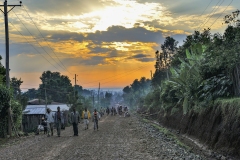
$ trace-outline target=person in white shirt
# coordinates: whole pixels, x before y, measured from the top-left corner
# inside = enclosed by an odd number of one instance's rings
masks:
[[[50,130],[51,132],[51,136],[53,136],[53,132],[54,118],[54,113],[49,109],[51,108],[47,108],[47,113],[46,111],[45,117],[47,120],[48,132],[48,136],[50,136]]]

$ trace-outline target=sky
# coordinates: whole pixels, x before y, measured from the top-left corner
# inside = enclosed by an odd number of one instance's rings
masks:
[[[77,85],[81,85],[84,89],[91,88],[98,88],[99,83],[102,88],[123,88],[131,84],[134,80],[142,77],[151,78],[151,70],[154,74],[155,55],[155,51],[159,50],[166,36],[171,36],[178,41],[180,46],[187,35],[191,34],[196,30],[200,30],[210,27],[212,33],[223,33],[227,26],[223,22],[223,17],[240,8],[240,0],[66,0],[22,0],[23,7],[16,7],[8,13],[9,25],[10,57],[10,77],[16,77],[24,81],[21,87],[23,91],[32,88],[38,88],[41,82],[39,78],[43,72],[49,70],[53,72],[58,72],[69,77],[73,85],[75,73],[77,76]],[[2,12],[0,19],[0,54],[2,57],[1,63],[5,66],[5,37],[4,16]],[[19,4],[19,0],[8,0],[8,4]]]

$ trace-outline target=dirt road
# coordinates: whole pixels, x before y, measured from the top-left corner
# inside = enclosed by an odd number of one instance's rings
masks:
[[[61,137],[56,137],[56,129],[53,137],[48,137],[42,134],[25,138],[13,145],[9,145],[0,147],[0,159],[3,160],[7,159],[11,160],[15,159],[22,160],[46,160],[51,159],[74,160],[92,160],[90,159],[99,160],[140,160],[183,159],[204,159],[199,156],[189,152],[185,149],[177,145],[163,134],[148,129],[144,123],[139,121],[135,116],[133,116],[126,118],[117,116],[108,116],[104,115],[99,123],[99,131],[93,131],[93,123],[90,123],[90,127],[88,130],[84,130],[84,125],[79,123],[79,137],[73,136],[73,132],[72,127],[68,127],[61,132]]]

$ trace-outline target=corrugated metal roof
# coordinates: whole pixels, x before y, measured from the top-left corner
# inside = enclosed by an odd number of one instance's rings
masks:
[[[45,114],[45,105],[27,105],[26,109],[23,111],[23,114],[29,114],[27,115],[32,114]],[[69,107],[65,104],[60,104],[62,105],[47,105],[47,108],[49,108],[54,112],[58,111],[57,110],[57,107],[59,106],[61,111],[69,110]]]

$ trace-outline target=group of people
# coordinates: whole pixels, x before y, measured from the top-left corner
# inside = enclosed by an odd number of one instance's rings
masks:
[[[124,107],[120,105],[120,106],[117,107],[117,109],[114,107],[111,108],[111,110],[108,106],[106,109],[107,116],[108,115],[109,115],[111,111],[111,115],[114,115],[119,114],[121,116],[124,112],[124,117],[127,117],[125,116],[130,114],[128,112],[128,108],[129,107],[125,106]]]
[[[89,127],[89,119],[91,119],[92,116],[92,118],[93,123],[94,121],[94,130],[98,129],[98,122],[100,119],[100,114],[96,111],[98,110],[94,109],[93,115],[91,116],[90,112],[89,112],[86,107],[85,109],[82,113],[82,118],[84,122],[85,128],[86,131]],[[71,122],[73,126],[73,128],[74,136],[78,136],[78,123],[80,123],[80,115],[77,110],[76,112],[76,110],[74,106],[73,108],[73,112],[71,114]]]
[[[61,131],[61,126],[63,122],[64,118],[63,116],[63,112],[60,111],[60,107],[57,107],[57,112],[53,112],[48,108],[44,119],[44,116],[42,119],[41,126],[44,127],[44,134],[47,134],[48,138],[50,135],[53,136],[53,130],[54,124],[55,124],[57,131],[57,136],[60,137]],[[101,116],[100,113],[99,114],[95,108],[94,111],[91,116],[90,112],[89,112],[86,107],[82,113],[82,114],[81,118],[83,119],[85,127],[85,129],[86,131],[89,127],[89,121],[92,117],[92,121],[94,122],[94,130],[98,130],[98,121],[99,121]],[[75,107],[73,107],[72,110],[70,117],[70,120],[72,124],[73,128],[74,136],[78,136],[78,123],[80,123],[80,115],[78,111],[77,112]]]
[[[53,130],[54,124],[56,125],[57,133],[58,137],[60,137],[61,127],[64,120],[63,114],[60,110],[60,107],[57,107],[57,112],[52,112],[48,107],[46,114],[45,113],[45,118],[43,117],[42,119],[41,126],[39,126],[38,130],[42,129],[40,128],[42,125],[44,132],[44,134],[48,134],[46,135],[50,136],[50,132],[51,132],[51,136],[53,136]],[[38,132],[39,134],[39,131]]]
[[[107,107],[107,108],[105,111],[101,108],[100,112],[97,112],[97,110],[95,108],[94,111],[91,116],[91,114],[90,112],[86,107],[82,113],[81,117],[83,120],[85,129],[86,131],[89,127],[89,120],[92,119],[92,121],[94,124],[94,130],[98,130],[98,122],[105,112],[109,115],[111,111],[111,115],[116,115],[117,113],[121,116],[124,110],[124,117],[129,115],[127,107],[118,106],[117,109],[114,107],[111,108],[111,109]],[[53,133],[54,123],[57,130],[57,136],[60,137],[62,125],[64,123],[64,119],[63,112],[60,111],[60,107],[57,107],[57,111],[55,113],[53,112],[48,108],[46,113],[45,115],[45,119],[43,116],[41,126],[45,127],[44,128],[44,134],[47,134],[47,136],[53,136]],[[78,123],[80,123],[80,115],[78,111],[77,112],[75,107],[72,107],[72,111],[70,115],[70,121],[72,124],[73,128],[74,136],[78,136]]]

